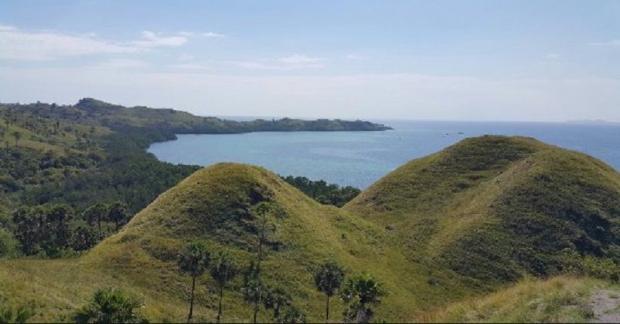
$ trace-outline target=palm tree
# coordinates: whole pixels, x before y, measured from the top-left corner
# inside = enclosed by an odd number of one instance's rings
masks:
[[[180,271],[189,275],[192,277],[191,293],[190,298],[190,307],[187,322],[191,322],[193,313],[194,295],[196,278],[204,273],[208,266],[209,265],[210,257],[205,245],[199,242],[193,242],[186,246],[179,256],[178,263]]]
[[[260,265],[263,258],[263,246],[269,234],[269,223],[268,216],[271,212],[271,205],[266,202],[261,202],[256,206],[254,210],[254,214],[257,220],[257,244],[257,272],[260,273]]]
[[[292,305],[287,305],[281,313],[281,316],[275,321],[278,323],[293,323],[291,324],[300,323],[305,323],[306,321],[305,314],[298,309]]]
[[[12,134],[13,138],[14,137],[15,141],[15,145],[17,148],[18,144],[18,143],[21,137],[21,133],[17,131],[14,131]]]
[[[219,298],[217,318],[217,323],[221,323],[220,322],[222,311],[222,306],[223,292],[226,284],[234,278],[238,274],[238,269],[228,254],[224,252],[219,252],[216,256],[213,261],[212,265],[210,269],[210,273],[211,277],[215,280],[218,286],[219,292]]]
[[[373,312],[369,305],[371,305],[380,303],[380,297],[384,296],[385,294],[379,282],[370,275],[368,274],[363,274],[352,278],[348,279],[344,287],[341,292],[341,298],[349,305],[347,310],[345,312],[345,322],[368,323],[372,318]]]
[[[245,301],[253,305],[253,318],[252,323],[257,323],[257,317],[260,307],[261,303],[266,291],[266,288],[260,279],[258,265],[252,260],[249,266],[245,271],[244,276],[243,290],[242,290]]]
[[[290,297],[282,288],[276,287],[278,288],[270,288],[266,289],[265,296],[263,300],[263,306],[267,309],[271,309],[273,312],[273,317],[274,321],[279,321],[281,318],[281,311],[291,304]]]
[[[96,203],[86,209],[83,213],[83,218],[87,221],[90,226],[97,224],[98,238],[100,241],[103,237],[102,229],[100,224],[105,220],[107,216],[108,210],[107,206],[101,203]]]
[[[332,297],[341,286],[344,278],[344,270],[336,263],[332,261],[324,263],[320,266],[314,274],[314,279],[315,285],[317,289],[325,294],[326,296],[325,322],[327,323],[329,320],[329,315],[330,297]]]
[[[121,225],[125,223],[129,216],[126,205],[122,201],[117,201],[112,204],[109,208],[108,219],[114,222],[116,231],[118,231]]]

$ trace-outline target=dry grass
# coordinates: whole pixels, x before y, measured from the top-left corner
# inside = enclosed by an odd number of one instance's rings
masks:
[[[602,289],[620,292],[620,287],[603,281],[587,278],[579,278],[562,276],[543,281],[532,279],[527,279],[513,286],[481,298],[471,298],[465,301],[454,304],[442,309],[419,316],[418,320],[424,322],[556,322],[585,322],[593,320],[594,313],[590,299],[593,294]]]

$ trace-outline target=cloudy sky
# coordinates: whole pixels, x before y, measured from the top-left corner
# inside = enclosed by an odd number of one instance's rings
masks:
[[[524,1],[390,1],[177,1],[20,1],[1,0],[0,5],[0,101],[73,103],[83,97],[93,97],[118,104],[176,108],[203,115],[321,117],[459,120],[519,120],[558,121],[588,119],[620,120],[620,1]]]

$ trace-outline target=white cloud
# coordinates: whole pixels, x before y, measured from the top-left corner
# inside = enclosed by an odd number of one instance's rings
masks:
[[[148,63],[142,60],[130,59],[122,59],[111,59],[98,64],[94,66],[95,68],[112,69],[130,69],[145,68],[150,66]]]
[[[357,54],[352,53],[345,55],[345,59],[353,61],[362,61],[367,59],[365,56]]]
[[[201,34],[203,37],[212,38],[223,38],[226,36],[223,34],[212,32],[206,32]]]
[[[197,72],[210,70],[212,69],[208,66],[202,64],[190,63],[184,63],[180,64],[175,64],[169,65],[170,68],[188,71],[195,71]]]
[[[0,59],[25,60],[47,60],[59,58],[99,54],[125,54],[136,53],[159,48],[182,46],[188,42],[190,37],[195,34],[187,32],[166,35],[150,31],[143,31],[139,39],[131,41],[114,41],[100,38],[93,34],[83,34],[79,35],[62,33],[53,31],[26,31],[12,26],[0,25]]]
[[[263,60],[235,62],[237,66],[247,69],[260,70],[280,70],[284,71],[288,70],[311,69],[324,68],[325,59],[317,57],[312,57],[299,54],[295,54],[274,59]]]
[[[223,34],[222,34],[214,32],[193,32],[184,31],[177,33],[182,36],[191,37],[200,36],[210,38],[222,38],[227,37]]]
[[[134,47],[95,38],[88,36],[75,36],[52,32],[29,32],[23,31],[11,26],[2,26],[0,29],[0,59],[31,60],[45,60],[67,56],[75,56],[95,54],[118,54],[133,53],[139,50]]]
[[[164,36],[160,34],[150,31],[142,31],[142,39],[137,41],[132,42],[133,45],[140,48],[168,47],[176,47],[184,45],[188,40],[187,36],[180,35]]]
[[[555,53],[550,53],[545,55],[545,58],[549,60],[556,60],[560,58],[560,55]]]
[[[595,46],[614,47],[620,47],[620,39],[615,39],[617,40],[611,40],[603,42],[596,42],[590,43],[590,45]]]
[[[285,57],[279,58],[278,61],[286,64],[295,65],[309,65],[320,64],[323,60],[322,58],[312,57],[311,57],[304,55],[297,54],[293,54],[293,55]]]

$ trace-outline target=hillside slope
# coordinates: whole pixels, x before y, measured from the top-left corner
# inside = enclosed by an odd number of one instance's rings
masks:
[[[569,271],[601,271],[617,278],[618,270],[612,262],[620,263],[620,177],[617,172],[603,163],[586,155],[553,147],[529,138],[487,136],[465,140],[436,154],[406,164],[379,181],[345,206],[346,210],[364,216],[369,220],[392,228],[402,245],[407,247],[411,257],[424,262],[432,262],[466,277],[472,286],[485,288],[516,280],[525,275],[547,276]]]
[[[123,288],[144,297],[146,317],[155,321],[179,321],[185,314],[189,279],[178,273],[175,260],[179,249],[191,240],[203,240],[211,250],[228,250],[240,265],[247,265],[254,256],[256,241],[256,221],[251,210],[261,202],[270,202],[276,212],[272,217],[263,275],[269,285],[281,287],[293,297],[293,303],[307,314],[309,321],[322,320],[324,301],[312,285],[311,270],[325,260],[335,260],[345,266],[348,276],[364,271],[373,274],[384,286],[388,294],[377,308],[376,320],[407,321],[453,302],[501,289],[529,275],[544,277],[567,272],[610,278],[617,276],[619,251],[620,177],[616,171],[585,155],[556,148],[531,139],[492,136],[468,139],[441,152],[409,163],[386,176],[343,208],[320,205],[264,168],[235,164],[219,164],[198,171],[157,198],[118,233],[108,238],[82,257],[63,260],[0,260],[0,295],[17,304],[36,299],[39,320],[63,320],[98,288],[110,286]],[[243,321],[250,318],[250,308],[241,297],[241,279],[237,279],[226,294],[224,317],[226,321]],[[197,320],[213,320],[216,303],[208,277],[204,276],[199,282]],[[340,314],[342,304],[334,299],[332,314]],[[270,319],[266,313],[260,313],[264,320]]]
[[[368,272],[378,277],[389,292],[377,314],[378,318],[406,320],[411,318],[421,309],[426,309],[443,301],[447,291],[428,285],[425,272],[404,258],[398,248],[391,246],[384,229],[350,213],[331,206],[322,205],[309,198],[274,174],[261,168],[237,164],[219,164],[197,172],[164,194],[136,216],[121,232],[107,239],[81,258],[69,260],[13,260],[0,262],[0,280],[8,297],[17,303],[35,299],[40,303],[39,320],[63,320],[97,288],[113,285],[122,287],[144,297],[146,303],[145,314],[152,320],[177,320],[185,315],[189,279],[178,274],[175,260],[178,252],[188,241],[202,240],[213,250],[227,250],[234,256],[238,264],[245,266],[254,258],[256,237],[251,208],[261,201],[271,201],[280,212],[272,221],[275,229],[269,238],[269,248],[263,265],[265,280],[269,285],[282,288],[293,297],[293,302],[308,314],[308,319],[320,320],[325,301],[313,286],[311,270],[324,261],[335,260],[344,266],[349,274]],[[250,307],[244,303],[240,291],[241,279],[237,279],[226,296],[225,312],[227,320],[246,320],[250,318]],[[213,319],[217,301],[201,287],[198,294],[199,307],[197,319]],[[336,300],[332,305],[334,314],[340,314],[342,306]],[[454,280],[453,301],[461,294]],[[26,284],[9,278],[33,278]],[[267,314],[260,314],[266,320],[270,319]],[[206,275],[200,282],[209,281]],[[38,294],[42,290],[51,294]]]
[[[572,322],[576,323],[593,322],[617,322],[620,318],[620,286],[589,278],[579,278],[562,276],[543,281],[528,279],[515,285],[480,298],[475,298],[453,304],[437,311],[424,314],[417,318],[422,322],[436,322],[445,323],[466,322],[509,323],[552,322],[563,323]]]

